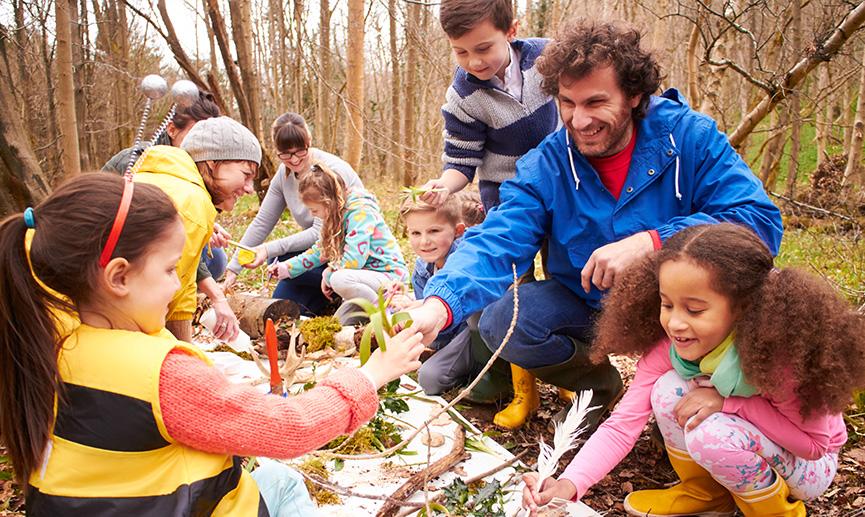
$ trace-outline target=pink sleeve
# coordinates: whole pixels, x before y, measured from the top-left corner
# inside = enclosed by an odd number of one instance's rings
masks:
[[[823,456],[828,452],[835,452],[846,442],[847,436],[842,416],[838,414],[817,415],[804,420],[800,413],[801,405],[791,389],[782,400],[773,400],[757,395],[750,397],[730,397],[725,400],[722,412],[735,414],[750,422],[775,443],[798,457],[808,460],[815,460]]]
[[[215,368],[179,350],[175,350],[166,357],[160,373],[159,400],[166,429],[173,439],[190,447],[208,452],[239,455],[252,455],[279,458],[296,457],[315,449],[337,436],[350,433],[374,416],[378,406],[378,396],[370,380],[359,369],[347,368],[337,372],[308,392],[287,398],[260,393],[250,386],[232,384]]]
[[[597,430],[582,447],[560,477],[571,481],[577,489],[576,499],[582,498],[586,491],[610,472],[630,452],[645,426],[652,411],[651,402],[651,391],[658,378],[672,368],[668,354],[669,343],[665,340],[649,352],[638,361],[634,377],[627,391],[611,415]]]

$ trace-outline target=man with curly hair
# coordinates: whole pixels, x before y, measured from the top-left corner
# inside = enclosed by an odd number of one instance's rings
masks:
[[[560,37],[548,45],[537,63],[544,90],[558,100],[563,126],[517,162],[517,176],[501,185],[501,205],[480,226],[468,232],[462,245],[425,287],[426,303],[412,313],[415,324],[431,339],[441,329],[461,322],[470,314],[485,307],[479,328],[486,345],[494,351],[503,340],[513,315],[511,263],[522,273],[533,266],[533,260],[544,239],[549,241],[548,280],[522,285],[519,290],[519,313],[514,332],[500,356],[546,382],[572,391],[594,389],[593,406],[611,407],[623,388],[619,372],[608,362],[595,366],[589,359],[592,322],[601,306],[601,298],[625,268],[654,250],[678,230],[692,225],[728,221],[751,227],[776,255],[781,241],[782,223],[779,210],[772,204],[759,182],[711,118],[691,109],[675,88],[654,96],[660,85],[660,68],[651,54],[640,48],[641,34],[633,28],[615,23],[579,21],[563,30]],[[515,398],[507,410],[522,424],[540,403],[533,378],[515,380]],[[604,411],[594,411],[596,421]]]

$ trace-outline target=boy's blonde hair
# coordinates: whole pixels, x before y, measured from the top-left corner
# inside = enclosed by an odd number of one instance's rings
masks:
[[[400,216],[404,222],[409,215],[417,213],[435,213],[445,218],[451,224],[455,226],[462,222],[461,206],[456,196],[449,196],[443,205],[437,208],[430,205],[419,199],[415,199],[408,197],[404,200],[400,208]]]

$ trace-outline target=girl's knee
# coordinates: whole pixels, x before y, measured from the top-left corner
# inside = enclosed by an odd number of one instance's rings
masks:
[[[333,290],[338,292],[346,289],[350,285],[349,276],[348,270],[344,270],[340,269],[332,272],[328,280],[330,285]]]
[[[732,451],[751,451],[749,433],[734,416],[719,412],[710,415],[693,429],[686,431],[684,437],[686,448],[693,458],[699,462],[699,457],[705,457],[708,451],[722,451],[726,454]]]
[[[688,391],[687,381],[681,378],[675,370],[670,370],[659,378],[652,387],[651,398],[651,405],[656,416],[660,413],[669,413],[675,405]]]

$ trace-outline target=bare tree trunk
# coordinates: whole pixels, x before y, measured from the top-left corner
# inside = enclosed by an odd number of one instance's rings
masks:
[[[827,38],[817,43],[816,50],[810,52],[795,64],[784,76],[783,80],[774,91],[766,92],[758,104],[743,119],[729,137],[731,145],[738,148],[744,139],[776,105],[787,97],[788,93],[798,85],[820,62],[829,60],[836,55],[843,45],[865,22],[865,2],[862,2],[848,12],[844,19]]]
[[[41,7],[38,7],[42,36],[40,39],[40,47],[42,64],[45,76],[46,95],[48,112],[48,137],[47,141],[51,144],[47,149],[47,171],[49,178],[53,178],[56,174],[59,134],[57,109],[55,99],[55,94],[54,75],[52,72],[52,56],[53,50],[49,48],[48,39],[49,30],[47,24],[48,13],[41,11]]]
[[[75,87],[75,100],[76,116],[80,129],[78,133],[78,145],[80,157],[80,166],[82,170],[88,171],[93,168],[90,160],[87,127],[87,103],[84,78],[85,61],[84,56],[84,43],[82,35],[82,25],[79,19],[78,0],[66,0],[69,5],[71,28],[73,74]]]
[[[303,0],[294,0],[294,6],[295,42],[294,77],[294,95],[293,95],[295,110],[299,111],[303,105],[303,97],[302,93],[303,89],[303,52],[304,48],[303,39],[303,11],[304,7]],[[363,16],[361,5],[361,20]]]
[[[58,79],[57,100],[59,123],[62,129],[61,138],[61,164],[63,177],[70,177],[80,174],[81,170],[78,137],[72,62],[72,51],[69,4],[67,0],[56,0],[55,6],[57,51],[56,56],[56,62]]]
[[[399,145],[400,137],[400,96],[401,92],[399,59],[397,41],[397,7],[396,0],[388,0],[389,22],[389,30],[390,34],[389,43],[391,66],[391,118],[389,154],[387,162],[387,169],[395,178],[402,177],[402,163]]]
[[[791,200],[795,194],[795,189],[799,168],[800,133],[801,125],[801,109],[800,94],[797,90],[790,94],[791,133],[790,137],[791,141],[790,156],[788,167],[786,194]],[[793,50],[793,54],[798,59],[802,50],[802,31],[801,8],[801,0],[792,0],[791,5],[791,29],[793,33],[792,42]]]
[[[27,85],[30,85],[30,75],[27,66],[26,52],[27,46],[27,31],[25,26],[24,13],[24,0],[16,0],[14,4],[15,32],[16,52],[18,63],[18,87],[20,91],[21,100],[25,106],[29,103],[29,98]]]
[[[319,13],[320,11],[319,44],[320,76],[316,86],[317,88],[318,108],[316,112],[316,127],[317,137],[323,145],[330,151],[334,151],[330,128],[331,98],[330,92],[331,70],[330,21],[331,13],[329,0],[320,0]]]
[[[243,86],[242,94],[246,97],[249,110],[248,115],[242,122],[261,140],[262,136],[261,109],[261,100],[257,70],[253,58],[250,36],[252,32],[250,6],[250,0],[229,2],[233,39],[237,53],[237,58]]]
[[[844,183],[853,182],[860,185],[865,184],[865,176],[862,172],[861,160],[862,156],[863,138],[865,135],[865,48],[863,48],[862,67],[862,71],[859,83],[859,89],[858,100],[855,115],[855,120],[851,129],[851,139],[849,149],[847,162],[844,173]]]
[[[410,3],[407,7],[406,37],[407,53],[405,72],[405,93],[403,134],[404,164],[402,182],[407,186],[414,184],[416,177],[416,162],[417,158],[415,137],[416,133],[416,121],[415,117],[418,76],[417,68],[418,60],[418,38],[419,14],[420,6],[415,3]]]
[[[218,0],[207,0],[207,8],[208,14],[213,31],[216,38],[228,79],[237,104],[241,120],[245,122],[250,119],[250,110],[247,98],[243,93],[243,89],[236,65],[230,51],[230,44],[224,20],[219,9]]]
[[[830,106],[828,95],[825,102],[827,106],[819,106],[815,107],[816,115],[815,123],[817,156],[816,166],[819,168],[822,163],[826,160],[828,143],[831,132],[831,116],[826,115]],[[820,65],[818,76],[818,94],[822,94],[830,87],[829,78],[829,64],[825,63]]]
[[[700,33],[698,25],[694,24],[690,34],[687,50],[688,89],[689,93],[689,102],[691,106],[700,106],[699,77],[697,51]]]
[[[49,181],[45,176],[33,151],[23,122],[20,117],[15,105],[14,97],[6,81],[0,79],[0,182],[3,200],[0,204],[0,216],[15,210],[20,210],[29,205],[36,204],[47,196],[50,190]],[[6,49],[6,37],[0,37],[0,52],[3,56],[0,60],[0,77],[10,77],[12,72],[7,65],[9,61]]]
[[[348,60],[347,73],[347,97],[349,121],[349,126],[347,132],[346,161],[359,171],[364,139],[364,31],[364,20],[365,16],[364,7],[364,0],[348,0],[348,33],[347,56]]]
[[[759,176],[767,190],[774,190],[780,164],[786,142],[786,127],[788,120],[788,111],[779,107],[775,112],[772,117],[776,124],[772,124],[776,129],[767,139],[764,145],[765,150],[763,156]]]
[[[270,8],[276,28],[273,32],[273,36],[276,40],[273,46],[275,54],[274,60],[275,68],[274,81],[275,79],[275,90],[277,93],[276,106],[279,113],[286,112],[289,101],[288,89],[287,48],[286,42],[287,35],[284,12],[282,8],[282,2],[278,0],[271,0],[270,4]]]

